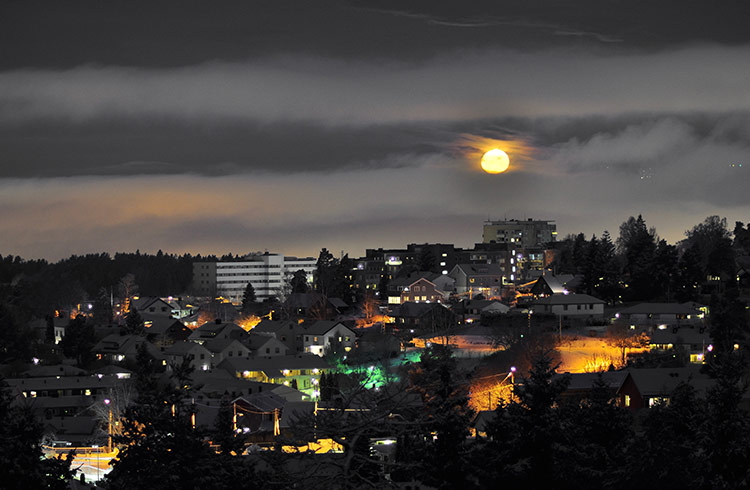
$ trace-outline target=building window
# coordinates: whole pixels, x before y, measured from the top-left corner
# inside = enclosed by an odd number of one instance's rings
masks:
[[[625,395],[624,398],[624,403],[625,407],[630,407],[631,403],[631,399],[630,395]]]

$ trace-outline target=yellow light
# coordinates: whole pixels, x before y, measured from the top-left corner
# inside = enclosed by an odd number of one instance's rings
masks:
[[[486,152],[481,159],[481,166],[484,171],[488,173],[495,174],[505,172],[509,167],[509,157],[503,150],[497,149],[493,149]]]

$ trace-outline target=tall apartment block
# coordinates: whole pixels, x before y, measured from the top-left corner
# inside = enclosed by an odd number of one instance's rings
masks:
[[[312,283],[318,259],[312,257],[300,258],[269,253],[256,255],[250,255],[234,261],[208,262],[197,262],[193,264],[193,290],[196,295],[223,297],[235,304],[240,304],[248,283],[252,284],[256,294],[257,302],[275,296],[285,280],[287,273],[291,274],[301,269],[305,271],[309,282]]]

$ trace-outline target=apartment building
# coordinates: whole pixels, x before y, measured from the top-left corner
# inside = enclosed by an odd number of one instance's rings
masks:
[[[195,294],[206,296],[221,296],[236,304],[240,304],[248,283],[252,284],[258,301],[274,297],[282,286],[288,274],[292,274],[300,269],[306,272],[308,280],[312,285],[313,277],[317,263],[317,259],[312,257],[301,258],[270,253],[255,255],[249,255],[237,260],[214,262],[197,262],[193,264],[193,287]]]

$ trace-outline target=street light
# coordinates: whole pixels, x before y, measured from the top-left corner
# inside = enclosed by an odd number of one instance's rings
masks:
[[[107,398],[103,400],[105,405],[109,408],[108,413],[108,453],[112,453],[112,416],[111,399]]]

